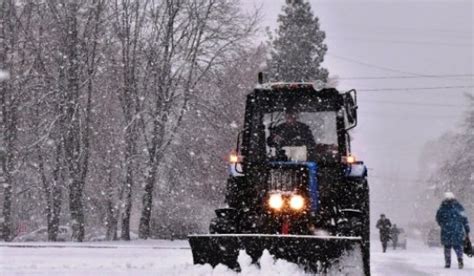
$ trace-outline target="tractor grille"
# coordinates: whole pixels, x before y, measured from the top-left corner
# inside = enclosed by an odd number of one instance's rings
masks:
[[[300,188],[306,184],[307,180],[307,171],[304,167],[300,166],[293,166],[288,168],[284,167],[272,168],[269,170],[268,181],[267,180],[269,190],[292,191]]]

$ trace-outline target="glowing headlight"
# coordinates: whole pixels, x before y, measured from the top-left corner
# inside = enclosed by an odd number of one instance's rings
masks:
[[[290,207],[295,210],[299,210],[303,208],[304,206],[305,201],[303,197],[300,195],[293,195],[290,200]]]
[[[239,161],[239,155],[237,153],[233,152],[232,152],[229,157],[229,162],[232,164],[238,163]]]
[[[273,194],[271,195],[270,195],[268,203],[269,203],[269,205],[272,209],[276,209],[278,210],[282,208],[283,204],[283,199],[281,195],[282,194]]]

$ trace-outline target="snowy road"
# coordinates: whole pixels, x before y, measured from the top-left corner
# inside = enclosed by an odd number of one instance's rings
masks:
[[[191,253],[186,241],[135,241],[130,244],[121,242],[72,244],[60,243],[0,243],[0,275],[124,275],[237,275],[223,267],[218,266],[214,271],[208,266],[193,266]],[[448,270],[443,268],[442,248],[428,248],[420,242],[409,240],[409,250],[389,251],[385,254],[381,252],[375,240],[372,252],[372,274],[376,276],[425,275],[451,275],[470,276],[474,275],[474,259],[465,257],[465,270],[457,270],[457,264],[453,263],[454,268]],[[248,256],[240,256],[239,261],[243,266],[243,275],[303,275],[305,274],[294,265],[281,261],[274,263],[270,256],[263,256],[260,270],[253,266],[245,265],[250,262]]]
[[[428,276],[474,276],[474,259],[464,256],[465,269],[461,270],[457,269],[457,262],[453,251],[452,260],[452,269],[445,269],[444,266],[443,248],[429,248],[420,241],[412,240],[408,240],[408,250],[388,250],[387,253],[382,253],[380,243],[376,241],[372,241],[371,259],[372,265],[372,274],[379,276],[413,275]]]

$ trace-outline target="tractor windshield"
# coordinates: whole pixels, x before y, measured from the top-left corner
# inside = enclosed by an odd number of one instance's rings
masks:
[[[300,112],[288,110],[264,113],[263,122],[265,129],[266,149],[267,157],[273,160],[286,161],[315,161],[332,159],[337,155],[338,145],[336,115],[336,111]]]

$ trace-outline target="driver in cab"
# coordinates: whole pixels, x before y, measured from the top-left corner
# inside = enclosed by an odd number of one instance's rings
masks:
[[[285,112],[285,122],[277,126],[270,129],[270,134],[267,140],[267,144],[271,147],[275,147],[277,151],[277,156],[280,156],[281,150],[285,147],[297,147],[306,146],[307,156],[312,156],[315,151],[316,145],[315,140],[311,131],[310,127],[303,123],[298,121],[298,113],[294,110],[290,109]],[[305,160],[297,160],[300,161],[307,161]],[[286,155],[288,157],[288,151]]]

